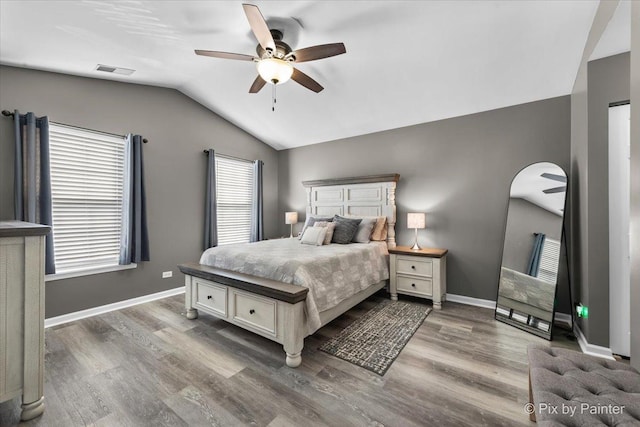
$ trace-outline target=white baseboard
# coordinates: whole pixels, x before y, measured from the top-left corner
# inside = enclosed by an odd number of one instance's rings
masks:
[[[495,311],[496,305],[496,301],[476,298],[460,295],[446,293],[446,301],[481,307],[490,309]]]
[[[130,299],[92,308],[45,319],[45,328],[46,328],[86,318],[113,311],[137,305],[156,300],[161,299],[180,294],[185,292],[185,287],[180,287],[156,293]]]
[[[576,323],[574,323],[574,333],[576,336],[582,352],[589,355],[614,360],[613,355],[610,348],[589,344],[584,335]],[[496,301],[475,298],[461,295],[451,294],[446,294],[446,301],[454,302],[458,303],[486,308],[494,310],[496,307]],[[555,312],[555,323],[563,323],[569,326],[571,326],[572,315],[566,313]]]
[[[579,327],[577,323],[574,326],[574,333],[576,336],[581,349],[583,353],[589,355],[603,358],[613,360],[615,360],[612,353],[611,349],[606,347],[590,344],[587,342],[586,338]]]
[[[496,301],[476,298],[461,295],[451,294],[446,294],[446,301],[454,302],[463,304],[468,305],[481,307],[490,309],[495,311],[496,305]],[[555,319],[556,323],[563,323],[570,327],[571,325],[571,315],[566,313],[555,312]]]
[[[185,292],[185,287],[176,288],[101,306],[79,311],[45,319],[45,328],[47,328],[82,319],[117,310],[181,294]],[[614,360],[612,353],[610,348],[589,344],[576,322],[574,325],[574,331],[581,349],[584,354]],[[451,294],[446,294],[446,301],[481,307],[494,310],[496,306],[496,302],[491,300],[481,299],[461,295]],[[564,313],[555,313],[555,321],[570,324],[571,319],[571,315]]]

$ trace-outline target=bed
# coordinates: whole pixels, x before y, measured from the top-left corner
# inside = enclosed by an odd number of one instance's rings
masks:
[[[185,274],[185,302],[187,319],[195,319],[200,311],[214,316],[282,344],[286,355],[286,364],[292,368],[300,365],[304,338],[381,289],[388,283],[389,272],[387,247],[395,247],[395,228],[396,216],[395,191],[399,174],[383,175],[302,182],[307,194],[306,216],[386,216],[386,241],[381,242],[338,244],[319,246],[302,245],[296,238],[276,239],[253,243],[212,248],[204,252],[199,262],[182,264],[177,267]]]

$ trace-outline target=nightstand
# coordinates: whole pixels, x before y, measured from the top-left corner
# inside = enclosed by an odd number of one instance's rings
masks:
[[[440,309],[446,295],[446,261],[447,249],[425,248],[418,250],[413,250],[409,247],[399,246],[389,249],[390,257],[390,292],[392,300],[398,300],[398,294],[403,294],[432,299],[434,309]]]

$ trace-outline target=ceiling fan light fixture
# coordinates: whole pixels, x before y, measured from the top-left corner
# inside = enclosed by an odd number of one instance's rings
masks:
[[[276,58],[266,58],[257,62],[257,69],[259,74],[265,81],[275,85],[284,83],[290,79],[293,73],[293,66],[290,62]]]

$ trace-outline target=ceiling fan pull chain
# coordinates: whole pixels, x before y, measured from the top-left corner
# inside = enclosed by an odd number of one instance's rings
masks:
[[[276,97],[276,86],[275,83],[272,87],[272,109],[273,113],[275,111]]]

